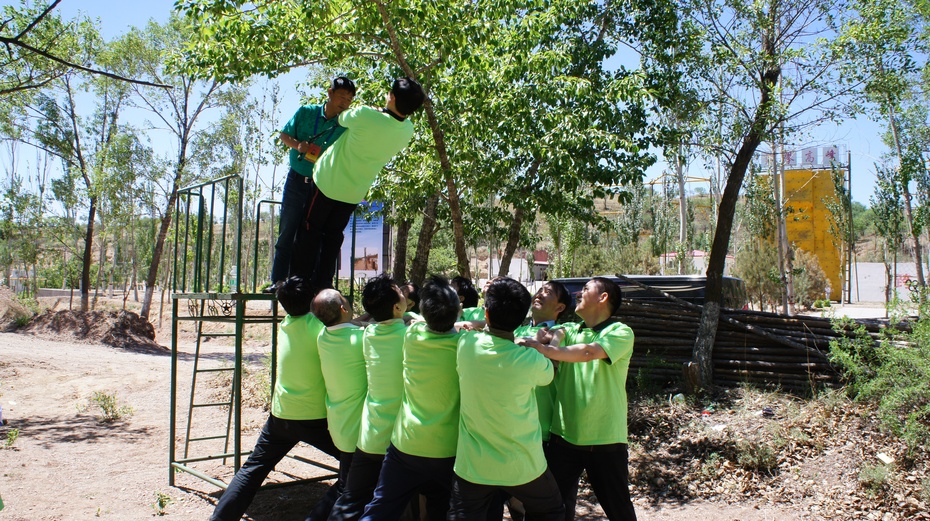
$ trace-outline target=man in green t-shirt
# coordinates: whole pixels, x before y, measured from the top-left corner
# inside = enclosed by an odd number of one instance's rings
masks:
[[[484,521],[490,508],[503,492],[521,501],[528,517],[539,520],[562,521],[564,508],[554,477],[547,467],[535,397],[536,387],[549,384],[553,377],[553,364],[538,352],[514,344],[514,331],[524,319],[530,306],[531,296],[521,283],[503,276],[488,287],[485,297],[487,330],[464,333],[458,344],[457,364],[461,396],[459,435],[454,469],[456,476],[453,487],[449,519]]]
[[[279,326],[276,367],[276,377],[272,398],[271,413],[250,456],[237,473],[219,500],[210,520],[240,520],[266,477],[275,466],[300,440],[336,458],[340,455],[329,433],[326,415],[325,397],[317,338],[324,325],[309,311],[313,288],[305,281],[295,276],[285,280],[277,289],[277,299],[287,313]],[[309,518],[318,521],[326,520],[343,485],[338,481],[317,505]]]
[[[331,288],[343,239],[343,232],[356,207],[365,197],[378,174],[388,162],[411,141],[414,129],[408,117],[424,103],[425,95],[420,84],[411,78],[398,78],[393,83],[385,108],[358,107],[344,111],[338,116],[339,125],[347,130],[319,159],[315,167],[304,220],[298,231],[291,262],[291,273],[307,277],[315,287]]]
[[[275,245],[275,252],[271,272],[271,286],[264,291],[271,293],[288,275],[291,261],[291,254],[298,228],[301,223],[309,193],[315,164],[320,155],[341,136],[345,129],[338,124],[337,116],[348,108],[356,93],[356,87],[352,81],[344,76],[333,79],[327,94],[327,100],[323,105],[314,104],[301,106],[280,132],[279,139],[289,150],[289,169],[283,190],[279,226],[279,235]]]
[[[314,298],[312,305],[313,312],[325,327],[317,339],[322,374],[326,392],[325,404],[329,431],[336,447],[340,451],[339,480],[346,482],[359,436],[363,404],[367,393],[367,380],[363,350],[363,329],[351,323],[353,316],[351,305],[345,297],[334,289],[325,289]]]
[[[546,448],[546,456],[565,503],[567,521],[573,519],[579,479],[582,472],[586,472],[598,501],[611,521],[635,521],[636,517],[628,486],[627,408],[626,381],[634,340],[633,332],[629,327],[613,318],[620,304],[621,294],[619,287],[609,279],[596,277],[587,282],[579,295],[575,311],[584,323],[565,325],[564,346],[558,346],[537,342],[528,343],[549,358],[561,362],[555,380],[556,392],[550,442]],[[540,335],[538,339],[547,342],[546,335]]]
[[[443,277],[432,277],[420,291],[420,311],[425,321],[412,324],[405,335],[403,350],[403,394],[390,445],[387,450],[373,499],[365,509],[362,521],[394,521],[399,520],[410,500],[419,490],[427,496],[427,518],[433,521],[444,521],[448,510],[458,434],[459,416],[459,387],[456,369],[456,352],[459,335],[454,326],[460,310],[458,296]]]
[[[362,306],[375,322],[366,327],[363,338],[363,351],[367,374],[368,387],[361,418],[361,427],[357,445],[347,477],[344,492],[334,506],[330,517],[330,521],[355,521],[360,518],[366,505],[370,502],[377,483],[385,453],[388,447],[403,393],[403,346],[406,329],[403,316],[407,308],[406,300],[397,285],[389,276],[383,274],[369,280],[362,292]]]

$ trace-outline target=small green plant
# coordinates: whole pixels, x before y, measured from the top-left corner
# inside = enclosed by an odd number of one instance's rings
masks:
[[[20,434],[19,429],[15,428],[10,428],[6,434],[6,438],[5,447],[8,448],[12,447],[18,439]]]
[[[737,445],[737,463],[746,470],[755,471],[770,471],[777,466],[777,455],[775,450],[767,443],[753,443],[742,439]]]
[[[101,420],[108,423],[122,419],[131,416],[134,411],[132,407],[128,406],[119,406],[116,393],[110,394],[100,391],[96,391],[90,400],[101,409],[102,413]]]
[[[873,494],[878,494],[885,488],[891,473],[889,466],[884,464],[872,465],[867,464],[859,471],[858,479],[861,486]]]
[[[701,478],[707,481],[715,479],[718,475],[719,470],[724,460],[720,454],[716,452],[711,452],[706,458],[704,462],[701,464],[700,473]]]
[[[156,491],[155,494],[156,498],[155,502],[152,506],[155,511],[155,515],[159,516],[163,516],[167,514],[166,509],[170,504],[174,503],[173,499],[169,495],[165,493],[160,491]]]

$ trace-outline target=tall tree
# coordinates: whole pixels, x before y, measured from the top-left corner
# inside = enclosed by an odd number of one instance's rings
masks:
[[[759,144],[770,138],[777,127],[793,130],[831,116],[847,91],[836,82],[839,69],[831,40],[838,30],[839,18],[844,15],[842,2],[831,0],[767,0],[753,3],[733,2],[725,0],[696,0],[685,4],[685,13],[700,31],[705,42],[703,59],[694,63],[693,77],[710,95],[709,106],[721,105],[724,122],[709,121],[707,126],[714,131],[720,127],[726,130],[723,151],[727,151],[727,177],[719,205],[717,222],[708,262],[705,301],[691,363],[686,366],[686,377],[694,388],[707,388],[713,385],[712,352],[720,315],[723,271],[741,187],[752,158]]]
[[[166,62],[171,55],[178,52],[191,37],[193,29],[188,21],[181,17],[173,16],[164,26],[151,21],[144,30],[133,29],[113,44],[122,52],[124,60],[116,66],[120,74],[150,79],[154,83],[173,85],[171,90],[133,84],[132,104],[151,113],[155,127],[166,130],[174,137],[176,147],[168,179],[159,180],[165,201],[161,212],[151,261],[146,279],[146,286],[140,316],[148,319],[166,240],[171,223],[179,189],[191,180],[188,169],[189,147],[195,135],[200,129],[200,117],[207,111],[216,106],[218,93],[221,85],[218,80],[199,80],[190,74],[176,71],[167,67]]]

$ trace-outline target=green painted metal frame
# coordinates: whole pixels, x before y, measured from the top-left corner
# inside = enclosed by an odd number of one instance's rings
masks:
[[[243,182],[241,176],[233,175],[179,190],[175,214],[175,256],[172,271],[172,320],[170,386],[169,463],[169,485],[174,486],[176,472],[185,472],[225,489],[226,483],[195,468],[190,464],[204,461],[232,459],[235,472],[240,468],[243,456],[251,452],[242,450],[241,430],[242,426],[242,340],[245,326],[255,324],[269,324],[271,328],[271,386],[276,377],[278,305],[274,295],[254,292],[255,276],[253,276],[253,293],[241,293],[242,209]],[[190,457],[189,450],[197,371],[192,373],[191,400],[188,409],[184,457],[179,459],[177,450],[178,402],[178,332],[181,321],[197,323],[198,345],[196,356],[199,360],[203,323],[212,322],[235,324],[234,361],[232,384],[231,426],[227,420],[225,445],[223,452]],[[235,287],[226,288],[223,279],[225,273],[227,250],[234,255]],[[247,304],[252,301],[270,302],[272,315],[249,315]],[[338,472],[338,468],[298,456],[290,456],[295,459],[332,472]],[[332,479],[334,474],[265,486],[270,487]],[[231,227],[235,235],[235,245],[227,248],[226,239]],[[214,247],[219,244],[219,266],[212,264]],[[230,190],[235,190],[237,197],[230,217]],[[218,218],[221,231],[216,245],[214,234]],[[186,301],[187,316],[181,316],[181,301]],[[192,219],[195,225],[193,247],[190,243]],[[230,453],[228,435],[231,429],[233,446]],[[217,189],[222,191],[222,203],[217,200]],[[258,204],[279,203],[273,201],[262,201]]]

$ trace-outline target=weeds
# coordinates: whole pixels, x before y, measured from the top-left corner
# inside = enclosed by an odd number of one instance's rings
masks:
[[[152,506],[155,512],[155,516],[162,516],[167,515],[166,509],[170,504],[174,503],[173,499],[169,495],[165,493],[160,491],[156,491],[155,494],[156,498],[155,502]]]
[[[889,466],[882,464],[876,465],[866,465],[861,468],[858,477],[860,485],[871,493],[878,494],[884,490],[890,477],[891,473]]]
[[[926,503],[930,503],[930,478],[926,478],[921,481],[920,497],[921,501]]]
[[[744,440],[740,440],[737,444],[736,448],[737,452],[736,458],[738,464],[746,470],[770,472],[777,467],[777,455],[775,450],[767,443],[754,443]]]
[[[7,431],[6,436],[5,448],[11,448],[15,444],[19,437],[20,433],[19,428],[12,428]]]
[[[116,393],[110,394],[100,391],[95,391],[90,401],[99,407],[102,412],[101,421],[108,423],[116,421],[121,419],[130,417],[134,411],[132,407],[128,406],[119,406]]]

